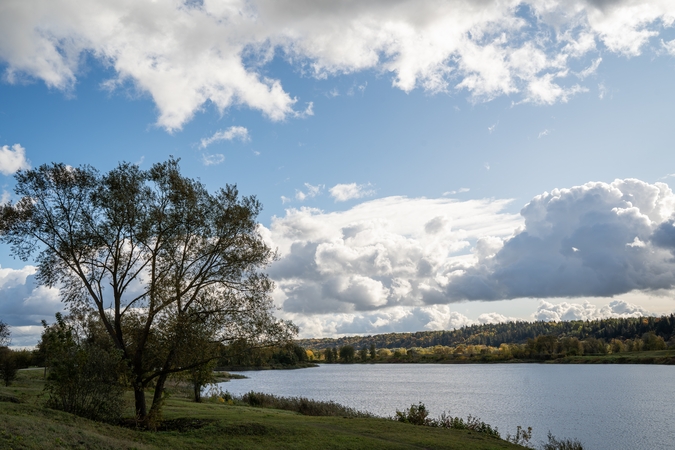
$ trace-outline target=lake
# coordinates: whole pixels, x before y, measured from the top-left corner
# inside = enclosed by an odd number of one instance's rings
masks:
[[[443,411],[465,418],[470,414],[498,428],[503,437],[508,433],[514,434],[518,425],[533,428],[533,442],[538,447],[549,430],[558,438],[578,438],[586,449],[661,449],[675,448],[675,429],[673,422],[675,391],[675,367],[654,365],[467,364],[463,365],[383,364],[371,365],[322,365],[317,368],[284,371],[278,370],[240,372],[250,378],[219,384],[221,389],[239,395],[252,390],[283,396],[302,396],[318,400],[330,400],[384,417],[393,416],[396,412],[422,401],[434,418]]]

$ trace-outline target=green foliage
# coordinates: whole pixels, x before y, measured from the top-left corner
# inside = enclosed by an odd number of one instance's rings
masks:
[[[0,347],[0,376],[4,382],[6,387],[10,385],[12,381],[16,379],[17,373],[19,366],[15,353],[7,347]]]
[[[326,402],[308,399],[303,397],[283,397],[251,391],[240,398],[233,398],[250,406],[285,410],[297,412],[304,415],[313,416],[365,417],[373,417],[371,414],[359,411],[339,404],[332,401]]]
[[[414,424],[412,425],[426,426],[430,426],[432,420],[428,418],[429,414],[424,404],[421,402],[417,405],[412,404],[409,409],[402,411],[396,410],[396,414],[395,419],[400,422]]]
[[[328,348],[324,350],[324,354],[325,362],[330,363],[336,362],[335,361],[333,351],[333,349],[329,348]]]
[[[37,280],[44,285],[60,287],[61,297],[74,312],[94,312],[104,332],[130,370],[129,381],[133,388],[137,414],[144,419],[156,413],[162,402],[165,382],[170,375],[197,367],[214,359],[215,343],[226,344],[239,340],[255,342],[256,346],[286,343],[298,332],[295,326],[274,316],[271,295],[273,283],[263,271],[276,255],[260,236],[256,218],[262,207],[254,196],[241,197],[233,184],[210,194],[200,181],[181,176],[178,160],[171,158],[144,171],[134,164],[122,163],[103,175],[90,166],[73,167],[56,163],[17,172],[14,191],[21,200],[0,206],[0,242],[10,246],[13,255],[25,260],[32,259],[38,264]],[[149,413],[146,406],[145,389],[154,385],[153,405]]]
[[[57,313],[57,322],[50,327],[45,328],[40,344],[46,354],[49,367],[45,390],[49,395],[47,406],[94,420],[116,422],[121,416],[124,407],[123,388],[120,382],[120,374],[123,368],[119,352],[110,345],[102,346],[94,339],[81,340],[67,319]]]
[[[657,336],[653,331],[649,331],[651,332],[646,333],[642,336],[642,340],[644,344],[643,350],[648,351],[655,351],[662,350],[666,349],[666,344],[664,340],[661,336]]]
[[[222,347],[217,365],[219,368],[287,368],[312,366],[308,363],[309,359],[306,349],[294,343],[287,343],[283,345],[276,345],[261,347],[257,347],[245,340],[239,340]]]
[[[491,437],[500,438],[499,430],[493,427],[476,417],[469,415],[466,420],[458,417],[451,416],[443,412],[438,419],[429,418],[429,413],[424,404],[420,402],[417,406],[413,404],[406,410],[402,411],[396,410],[396,414],[393,419],[400,422],[413,424],[414,425],[440,428],[468,430],[484,434]],[[531,428],[528,428],[529,435],[531,438]],[[519,437],[522,429],[518,427]]]
[[[446,331],[427,331],[411,333],[391,333],[368,336],[348,336],[339,338],[313,339],[298,340],[299,345],[313,349],[331,348],[337,346],[352,345],[357,349],[366,348],[374,344],[378,349],[413,348],[417,347],[424,348],[438,346],[455,347],[461,345],[480,345],[497,348],[502,344],[527,344],[528,339],[535,339],[540,336],[554,336],[560,341],[565,338],[575,338],[579,342],[590,338],[601,339],[606,343],[614,339],[626,340],[641,339],[644,334],[650,331],[663,338],[665,343],[675,336],[675,313],[667,316],[657,317],[622,318],[611,318],[591,321],[531,322],[520,321],[504,323],[474,325]]]
[[[347,363],[353,363],[355,360],[355,351],[354,347],[350,345],[345,345],[347,346],[342,346],[339,350],[339,356],[340,362]]]

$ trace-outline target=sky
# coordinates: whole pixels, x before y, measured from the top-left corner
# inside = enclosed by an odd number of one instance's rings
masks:
[[[563,320],[669,314],[675,311],[674,140],[675,4],[670,0],[533,0],[529,1],[335,0],[104,0],[3,0],[0,9],[0,202],[14,201],[14,173],[48,163],[89,164],[104,172],[125,160],[144,168],[176,156],[185,175],[199,179],[212,191],[233,182],[243,195],[255,195],[263,203],[259,232],[281,257],[267,269],[275,284],[276,314],[299,325],[302,338],[442,329],[509,320]],[[13,258],[8,246],[0,246],[0,319],[12,326],[12,346],[33,346],[40,337],[42,319],[52,322],[55,312],[64,310],[57,290],[36,284],[34,263]]]

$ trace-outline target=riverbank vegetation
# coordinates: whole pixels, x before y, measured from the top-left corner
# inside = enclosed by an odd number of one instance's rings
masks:
[[[313,360],[328,363],[402,363],[525,362],[595,363],[634,363],[675,364],[675,315],[659,317],[608,319],[592,321],[546,322],[514,322],[495,324],[476,325],[455,330],[411,333],[396,333],[372,336],[354,336],[335,339],[314,339],[297,341],[299,345],[310,347]]]
[[[130,391],[125,392],[126,419],[114,424],[94,421],[45,407],[43,369],[19,370],[17,379],[11,387],[0,387],[0,414],[4,418],[0,429],[0,447],[11,449],[76,448],[115,449],[247,449],[275,448],[282,449],[409,449],[414,448],[510,449],[523,448],[510,442],[468,429],[447,429],[414,426],[389,419],[368,417],[365,413],[351,412],[347,408],[334,414],[336,406],[307,400],[304,407],[302,399],[262,398],[260,394],[248,394],[246,400],[229,398],[222,392],[204,398],[201,403],[194,402],[190,391],[170,385],[162,410],[162,421],[154,432],[140,428],[134,418],[133,397]],[[284,405],[307,409],[312,415],[302,413],[289,407],[290,410],[272,409]],[[273,402],[272,408],[266,407],[269,402]]]

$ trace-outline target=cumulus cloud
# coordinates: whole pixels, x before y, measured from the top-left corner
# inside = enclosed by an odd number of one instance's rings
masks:
[[[395,306],[423,306],[427,303],[447,303],[443,298],[443,287],[448,281],[445,275],[453,267],[468,264],[473,257],[469,250],[473,242],[490,235],[500,240],[511,235],[522,220],[516,215],[503,212],[509,200],[471,200],[462,202],[449,198],[436,199],[389,197],[363,202],[346,211],[326,213],[314,208],[288,209],[284,217],[274,217],[269,229],[263,229],[262,233],[270,244],[280,250],[281,258],[270,267],[270,274],[278,284],[277,301],[286,312],[315,313],[370,311]]]
[[[283,88],[280,80],[269,77],[263,67],[277,55],[302,68],[305,74],[319,78],[368,70],[391,74],[393,86],[407,92],[418,87],[429,92],[465,90],[476,100],[488,100],[501,95],[521,95],[523,100],[541,103],[565,101],[585,88],[567,80],[571,73],[591,74],[597,67],[587,63],[602,50],[629,56],[639,55],[647,43],[675,21],[675,8],[670,0],[600,2],[593,0],[486,0],[481,2],[418,0],[343,2],[322,2],[299,0],[166,1],[92,0],[84,5],[67,0],[4,0],[0,9],[0,59],[6,63],[5,78],[12,83],[27,76],[42,80],[52,88],[72,90],[85,60],[93,56],[114,70],[114,77],[103,84],[112,90],[126,83],[151,96],[159,111],[158,124],[168,130],[180,129],[204,105],[211,102],[220,112],[236,104],[258,110],[273,120],[312,114],[311,104],[302,114],[294,109],[298,100]],[[663,45],[670,52],[671,40]]]
[[[233,126],[223,130],[219,131],[213,134],[211,137],[202,139],[199,147],[203,149],[215,142],[221,141],[225,140],[230,141],[237,139],[243,142],[247,142],[250,141],[249,133],[247,128],[240,126]]]
[[[374,194],[374,190],[370,189],[371,184],[364,184],[351,183],[347,184],[338,184],[330,188],[329,192],[336,202],[340,202],[370,196]]]
[[[671,289],[675,284],[675,230],[671,217],[675,209],[675,195],[665,183],[650,184],[633,179],[605,183],[595,182],[567,189],[556,189],[536,197],[522,209],[521,214],[525,221],[524,228],[512,238],[504,241],[502,247],[490,258],[477,258],[473,264],[448,275],[451,279],[445,290],[448,301],[464,299],[475,300],[505,299],[523,297],[538,297],[611,296],[636,290]]]
[[[20,269],[0,268],[0,318],[11,326],[12,338],[12,346],[34,346],[38,341],[42,331],[41,320],[45,320],[50,323],[54,321],[54,314],[64,309],[57,289],[49,288],[37,285],[35,277],[36,267],[28,265]]]
[[[19,144],[14,144],[11,148],[6,145],[0,147],[0,173],[7,175],[11,175],[20,170],[30,169],[30,164],[25,155],[25,149]]]
[[[304,183],[306,190],[304,191],[300,190],[296,190],[295,198],[300,201],[303,201],[308,198],[313,198],[320,194],[325,186],[321,184],[317,185],[312,185],[308,183]]]
[[[587,301],[582,304],[564,302],[557,304],[550,303],[542,300],[539,306],[533,316],[535,320],[548,321],[592,320],[608,318],[618,318],[641,317],[654,315],[641,306],[632,304],[624,300],[615,300],[604,306],[600,307]]]
[[[287,318],[292,320],[300,327],[300,337],[321,337],[360,334],[368,334],[398,332],[413,332],[423,330],[445,330],[459,328],[477,323],[459,312],[453,311],[446,305],[407,308],[403,307],[395,307],[373,312],[305,315],[301,314],[283,314]]]
[[[277,283],[275,300],[285,313],[316,315],[335,313],[364,317],[394,308],[418,308],[464,301],[486,301],[524,298],[545,299],[581,297],[610,297],[633,292],[656,292],[675,288],[675,195],[665,183],[648,184],[634,178],[609,183],[595,182],[541,194],[530,201],[518,215],[505,212],[508,201],[491,199],[463,201],[446,198],[436,199],[393,197],[365,201],[345,211],[327,213],[314,208],[287,209],[285,216],[273,218],[269,229],[263,227],[262,233],[271,246],[278,248],[281,258],[270,267],[270,274]],[[557,311],[542,307],[537,317],[593,317],[597,315],[646,313],[642,310],[628,308],[624,300],[617,300],[607,308],[589,313],[588,307],[558,306]],[[488,315],[477,318],[480,323],[505,320],[501,315]]]

